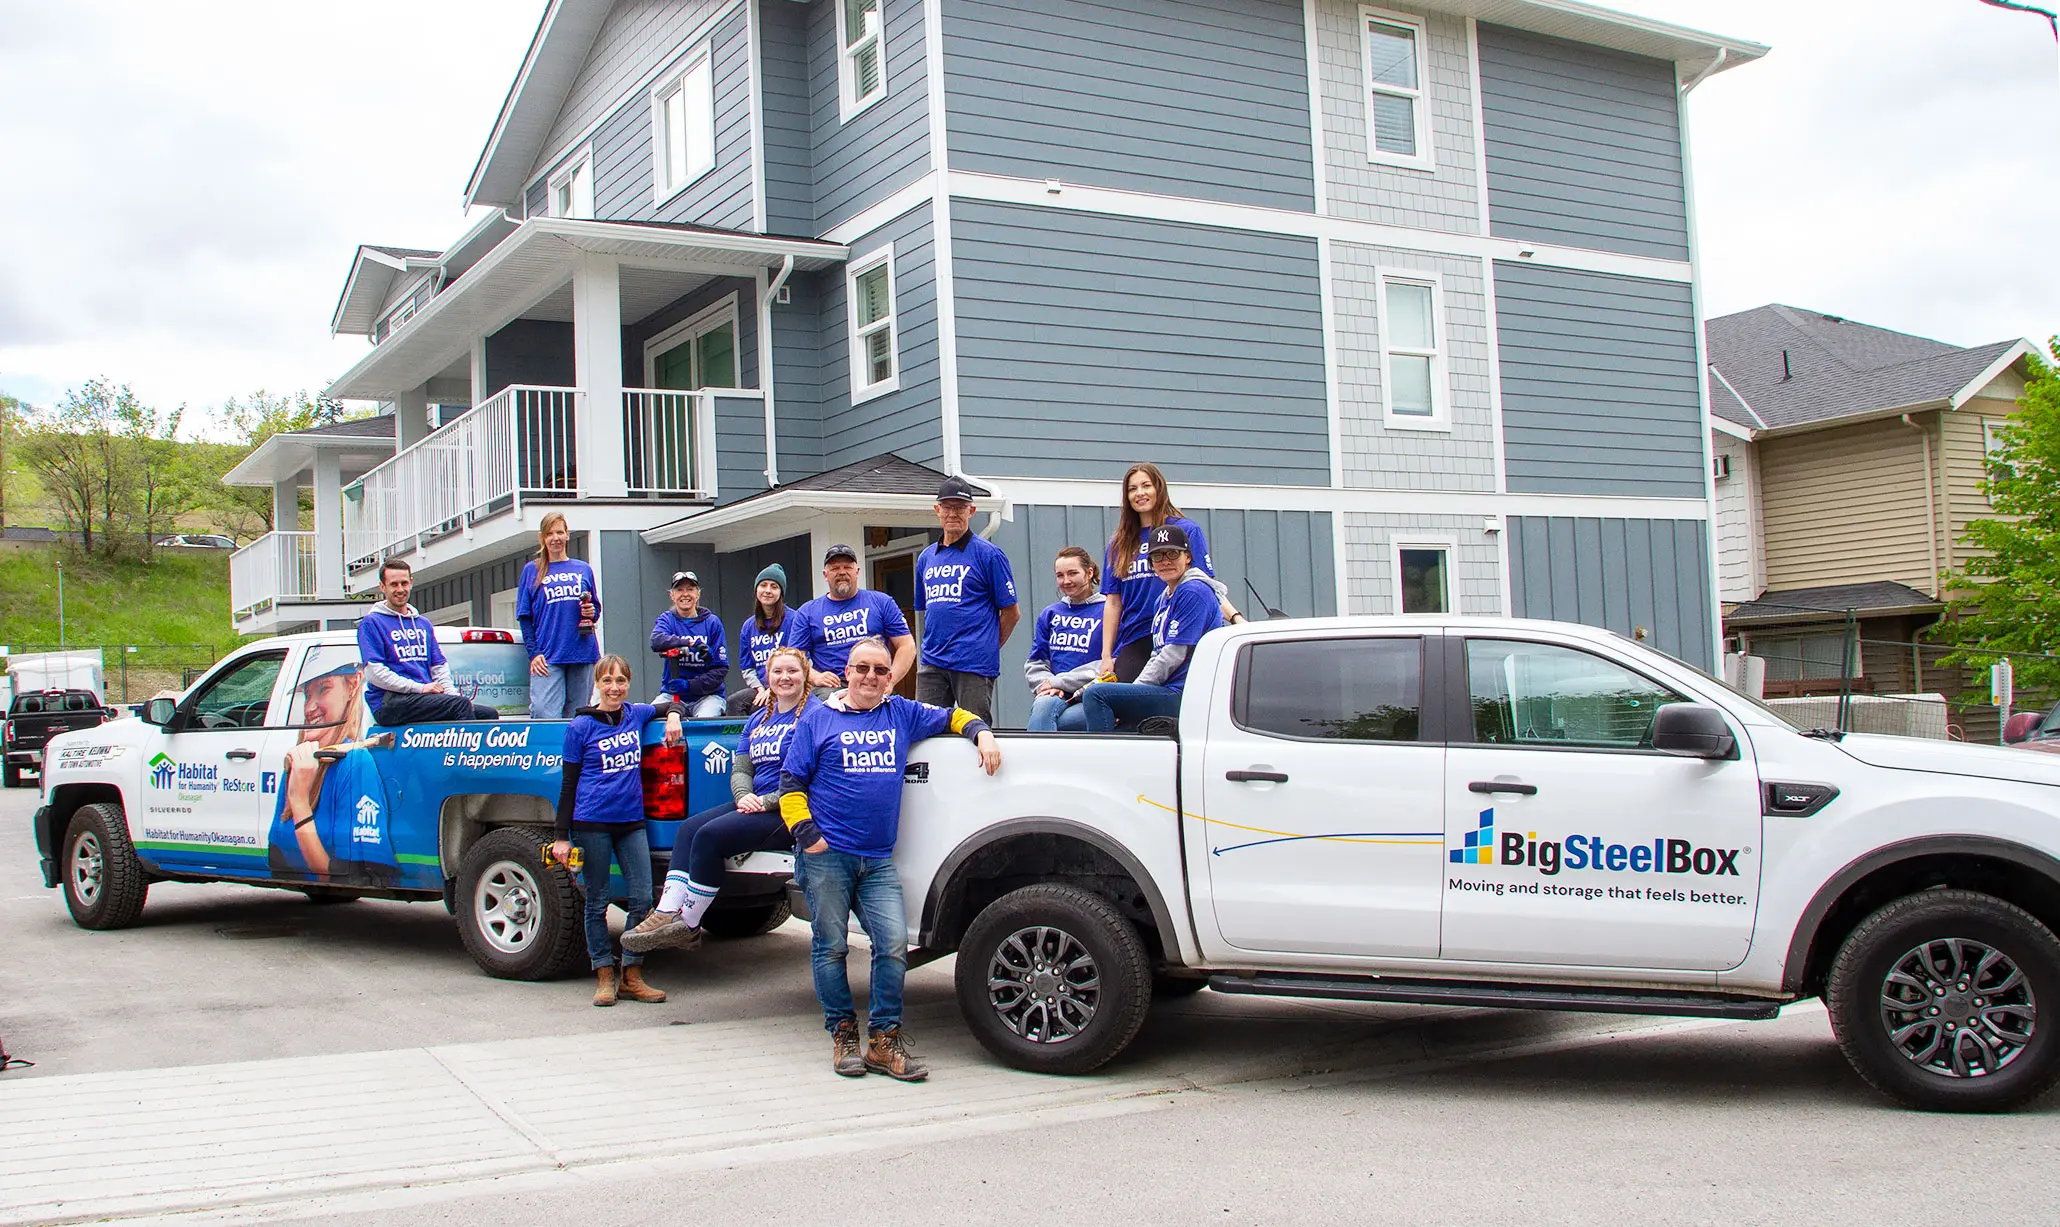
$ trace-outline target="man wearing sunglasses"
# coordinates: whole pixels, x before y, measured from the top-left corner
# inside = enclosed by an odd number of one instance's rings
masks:
[[[794,836],[799,873],[812,917],[813,979],[833,1041],[833,1070],[854,1078],[872,1070],[906,1082],[925,1079],[928,1070],[908,1049],[901,1029],[907,926],[902,889],[891,858],[898,835],[903,772],[910,750],[918,741],[950,731],[975,742],[983,769],[992,776],[1002,760],[995,738],[984,721],[964,709],[936,707],[890,694],[894,657],[885,641],[875,636],[852,644],[846,663],[847,690],[842,705],[808,704],[791,735],[783,762],[781,814]],[[861,1054],[855,1006],[846,971],[848,919],[855,911],[872,947],[868,1039]]]

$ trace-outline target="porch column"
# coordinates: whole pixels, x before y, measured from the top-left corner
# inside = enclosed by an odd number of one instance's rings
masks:
[[[619,265],[611,258],[583,254],[575,267],[572,284],[575,382],[584,395],[584,408],[578,420],[577,451],[579,486],[588,497],[624,497],[627,493],[624,451],[622,346]]]
[[[472,341],[469,354],[470,400],[471,406],[478,407],[486,397],[487,372],[486,367],[486,341],[483,335]]]
[[[296,475],[274,482],[272,499],[274,531],[289,532],[298,530],[300,475]]]
[[[396,421],[396,451],[404,450],[420,442],[428,432],[428,390],[426,384],[397,395],[393,402]]]
[[[863,517],[851,515],[824,515],[815,519],[811,525],[809,547],[810,589],[818,595],[823,595],[825,588],[821,575],[823,556],[832,545],[842,544],[852,547],[859,555],[859,584],[861,588],[870,587]]]
[[[319,450],[315,457],[313,491],[317,594],[324,599],[341,599],[345,596],[343,565],[343,520],[341,506],[341,463],[337,453]]]

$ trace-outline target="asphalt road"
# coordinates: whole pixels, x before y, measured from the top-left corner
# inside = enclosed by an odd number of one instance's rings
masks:
[[[321,1221],[354,1225],[606,1220],[621,1223],[809,1221],[1051,1223],[1116,1212],[1137,1223],[1872,1223],[1951,1218],[1988,1225],[2060,1221],[2051,1174],[2060,1139],[2055,1099],[2012,1117],[1932,1117],[1888,1108],[1846,1069],[1819,1008],[1800,1006],[1776,1022],[1740,1025],[1222,998],[1206,993],[1157,1009],[1128,1061],[1212,1070],[1182,1089],[990,1119],[853,1132],[743,1151],[576,1166],[493,1181],[373,1190],[164,1221]],[[511,984],[478,973],[440,906],[373,902],[317,907],[292,894],[235,887],[158,885],[138,927],[117,934],[80,931],[37,877],[27,822],[34,794],[8,791],[0,809],[0,1040],[36,1067],[0,1075],[0,1097],[19,1079],[627,1030],[676,1023],[812,1017],[805,931],[797,923],[767,937],[654,957],[650,979],[674,993],[667,1005],[592,1009],[585,983]],[[911,973],[910,1014],[952,1028],[949,961]],[[665,1109],[646,1107],[654,1132],[666,1128]]]

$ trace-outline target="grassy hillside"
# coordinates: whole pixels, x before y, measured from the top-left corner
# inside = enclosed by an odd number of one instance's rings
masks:
[[[65,643],[72,647],[103,647],[111,697],[123,701],[121,674],[124,661],[129,665],[128,699],[141,699],[162,686],[174,686],[186,670],[201,667],[242,641],[230,627],[227,551],[164,552],[151,564],[67,558],[64,567]],[[53,646],[58,642],[56,563],[62,555],[53,548],[0,546],[0,641],[19,653],[28,645]],[[139,645],[136,653],[123,652],[123,645]],[[154,645],[194,645],[170,648]]]

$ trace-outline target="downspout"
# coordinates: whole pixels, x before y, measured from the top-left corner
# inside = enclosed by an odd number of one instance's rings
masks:
[[[1012,518],[1012,506],[1005,501],[1000,506],[989,512],[985,525],[977,533],[982,539],[991,541],[1003,523]]]
[[[1930,581],[1935,595],[1939,590],[1940,578],[1939,535],[1931,459],[1930,433],[1927,428],[1912,420],[1912,414],[1901,414],[1902,423],[1920,431],[1923,454],[1921,469],[1924,481]]]
[[[763,472],[769,489],[779,486],[777,450],[775,396],[770,373],[773,364],[769,358],[773,351],[772,335],[772,305],[794,270],[795,258],[791,252],[784,256],[779,271],[765,289],[759,304],[760,335],[759,340],[760,351],[769,356],[762,369],[763,397],[766,466]]]
[[[1684,97],[1704,80],[1722,68],[1728,59],[1728,49],[1720,47],[1716,56],[1707,67],[1680,87],[1679,94]]]

